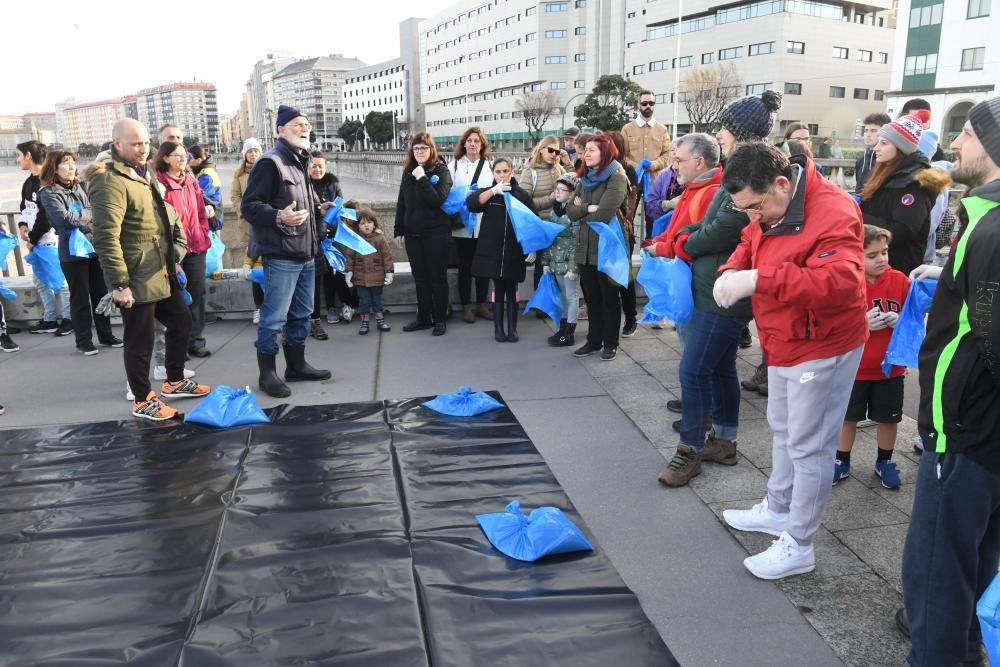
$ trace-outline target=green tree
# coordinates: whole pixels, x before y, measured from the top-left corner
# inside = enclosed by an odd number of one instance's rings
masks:
[[[354,150],[356,144],[364,135],[364,125],[361,121],[355,120],[346,120],[340,126],[338,130],[338,136],[346,142],[349,150]]]
[[[372,111],[365,117],[364,126],[367,132],[369,140],[374,144],[381,147],[391,142],[393,137],[394,129],[393,112],[376,112]]]
[[[618,75],[606,75],[599,78],[591,93],[575,108],[576,124],[580,127],[594,127],[600,130],[616,130],[621,128],[635,116],[638,98],[642,88],[637,84]]]

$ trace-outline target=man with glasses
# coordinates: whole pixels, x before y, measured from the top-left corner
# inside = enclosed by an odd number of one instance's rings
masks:
[[[272,149],[258,159],[250,175],[241,205],[242,216],[250,223],[249,257],[262,256],[264,265],[264,301],[261,306],[256,346],[261,390],[273,397],[288,397],[292,392],[276,373],[277,335],[285,328],[283,347],[286,364],[284,377],[287,382],[327,380],[331,377],[330,371],[314,369],[304,359],[305,342],[310,330],[310,319],[314,301],[315,259],[327,228],[320,217],[332,204],[328,202],[318,206],[308,173],[311,124],[296,108],[280,105],[275,126],[280,137]]]
[[[792,161],[774,146],[755,141],[737,147],[726,164],[722,187],[732,198],[733,207],[750,218],[738,247],[724,265],[712,291],[716,304],[725,309],[752,295],[752,308],[768,363],[769,400],[766,413],[773,433],[772,469],[766,498],[749,510],[725,510],[724,521],[734,529],[767,533],[778,537],[767,550],[743,561],[746,568],[757,577],[774,580],[815,569],[813,544],[831,489],[835,454],[847,405],[868,332],[864,283],[863,220],[857,204],[843,191],[820,175],[806,156],[795,156]]]
[[[626,153],[626,162],[633,167],[645,162],[645,168],[649,175],[649,183],[653,183],[659,173],[671,165],[671,138],[668,128],[654,119],[655,93],[644,89],[639,96],[637,107],[639,113],[635,119],[622,127],[621,132],[625,141]],[[651,229],[648,224],[644,238],[649,238]],[[640,196],[644,185],[640,182]]]

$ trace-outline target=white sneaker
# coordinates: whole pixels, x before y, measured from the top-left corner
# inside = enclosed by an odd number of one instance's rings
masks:
[[[127,401],[134,402],[134,395],[130,387],[128,380],[126,379],[125,383],[126,391],[125,396]]]
[[[752,574],[759,578],[769,580],[780,579],[789,576],[811,572],[815,569],[815,559],[812,545],[802,547],[786,532],[782,532],[777,540],[773,541],[770,547],[763,552],[745,559],[743,564]]]
[[[340,318],[346,321],[344,322],[349,324],[352,319],[355,312],[350,306],[344,305],[341,311]]]
[[[252,322],[254,325],[258,325],[260,320],[260,309],[255,309],[253,315]]]
[[[167,379],[167,374],[165,366],[154,366],[153,376],[154,380],[158,380],[162,381]],[[196,371],[184,368],[184,378],[186,379],[194,377],[196,375]]]
[[[327,314],[326,320],[328,324],[335,324],[339,323],[340,319],[340,315],[336,309],[328,309]]]
[[[723,518],[728,525],[738,530],[753,532],[761,532],[775,536],[780,536],[786,528],[788,521],[788,514],[777,514],[769,510],[766,496],[763,501],[746,510],[738,510],[732,509],[723,511]]]

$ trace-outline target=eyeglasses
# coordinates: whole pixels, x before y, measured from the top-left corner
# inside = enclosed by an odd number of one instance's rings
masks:
[[[558,148],[546,147],[545,149],[548,154],[554,155],[559,153],[559,149]]]
[[[431,147],[424,145],[417,145],[412,147],[413,152],[420,152],[429,151]]]
[[[187,154],[178,154],[174,153],[176,154],[171,154],[167,156],[168,158],[183,159],[187,159]]]
[[[307,122],[294,122],[296,123],[291,123],[286,126],[290,128],[296,130],[302,129],[309,130],[312,128],[311,124]]]
[[[641,102],[638,104],[642,107],[651,107],[655,106],[655,102],[651,101],[643,101],[645,102]]]
[[[677,157],[673,158],[673,162],[676,163],[681,163],[694,160],[703,159],[701,155],[696,157],[691,157],[682,159]]]
[[[742,208],[733,206],[733,210],[747,214],[747,215],[760,213],[767,199],[771,192],[772,188],[769,188],[768,190],[759,202]]]

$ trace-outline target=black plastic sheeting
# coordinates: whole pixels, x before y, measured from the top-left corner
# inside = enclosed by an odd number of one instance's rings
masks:
[[[676,662],[512,414],[507,408],[471,418],[446,418],[419,406],[423,399],[272,409],[272,424],[215,431],[192,425],[116,422],[0,431],[0,663],[5,667],[51,665],[368,665],[382,667],[437,665],[672,665]],[[552,557],[532,564],[515,561],[494,550],[476,524],[475,514],[500,511],[514,497],[528,510],[545,504],[561,508],[598,548],[595,552]]]

